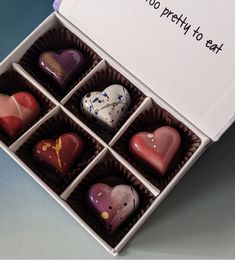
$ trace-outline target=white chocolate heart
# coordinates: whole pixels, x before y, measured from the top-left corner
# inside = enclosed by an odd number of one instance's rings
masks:
[[[98,122],[103,125],[105,125],[112,128],[116,127],[119,121],[129,108],[131,103],[130,96],[128,92],[124,87],[120,85],[115,84],[108,87],[101,92],[93,92],[86,94],[83,98],[81,102],[81,106],[82,110],[86,116],[90,118],[94,122]]]

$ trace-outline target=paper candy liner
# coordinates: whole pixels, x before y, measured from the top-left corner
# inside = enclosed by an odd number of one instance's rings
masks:
[[[68,109],[82,121],[106,142],[109,143],[114,136],[131,115],[136,111],[143,101],[146,96],[128,80],[116,70],[109,66],[107,69],[103,69],[97,72],[91,79],[78,89],[68,102],[65,105]],[[83,97],[87,94],[91,92],[98,91],[102,91],[106,88],[113,84],[117,84],[121,85],[125,87],[129,93],[131,98],[131,104],[129,109],[123,116],[120,120],[118,126],[114,129],[102,126],[102,125],[93,122],[88,118],[84,114],[81,109],[81,101]]]
[[[158,105],[154,104],[151,109],[145,111],[137,117],[127,130],[116,143],[113,147],[114,151],[115,150],[122,156],[144,176],[148,180],[154,185],[162,191],[177,174],[187,162],[199,147],[201,143],[200,138],[181,122],[174,118],[170,113],[163,109]],[[166,174],[163,176],[158,175],[157,172],[152,169],[142,162],[138,160],[129,152],[128,145],[131,137],[137,133],[142,131],[151,132],[162,126],[169,126],[175,128],[180,133],[181,139],[181,149],[177,154],[170,167]]]
[[[55,192],[60,195],[66,188],[81,172],[98,154],[103,148],[100,144],[83,129],[79,126],[73,121],[65,114],[60,111],[57,115],[51,118],[47,121],[35,131],[31,137],[20,147],[16,153],[47,185]],[[78,159],[74,167],[73,165],[73,170],[64,177],[61,176],[51,169],[42,164],[34,157],[33,152],[35,145],[40,141],[46,139],[55,139],[59,137],[59,136],[69,132],[73,132],[79,135],[85,143],[85,147],[84,151]]]
[[[108,153],[105,158],[98,163],[82,180],[75,189],[67,200],[67,202],[82,219],[102,238],[112,247],[115,247],[136,223],[150,206],[154,200],[154,197],[150,191],[127,169],[118,161],[112,156]],[[89,205],[87,198],[87,194],[89,189],[92,185],[101,182],[111,186],[123,184],[126,184],[131,186],[135,189],[139,196],[140,201],[139,206],[133,214],[123,223],[118,228],[115,232],[111,233],[107,230],[102,222],[95,213]],[[114,177],[120,180],[115,184],[107,180],[110,178],[114,178]]]
[[[61,26],[60,28],[50,30],[45,34],[38,39],[25,54],[22,58],[20,62],[21,66],[55,97],[60,100],[79,82],[96,66],[101,59],[93,50],[76,36],[69,31],[65,28]],[[76,49],[80,51],[85,56],[86,64],[85,68],[82,74],[78,75],[72,79],[70,83],[66,87],[66,91],[61,91],[56,82],[43,71],[39,66],[39,58],[42,53],[46,51],[53,51],[58,52],[67,49]]]
[[[38,102],[40,107],[40,111],[38,116],[35,120],[19,133],[17,137],[13,138],[7,136],[5,132],[3,132],[0,128],[0,140],[2,141],[8,146],[12,144],[15,141],[26,131],[31,127],[38,121],[54,107],[55,105],[45,96],[35,87],[29,82],[21,76],[21,75],[14,71],[10,71],[0,75],[0,93],[3,94],[11,96],[12,95],[18,92],[23,92],[21,91],[27,92],[34,96],[37,101]],[[1,111],[1,106],[0,109]]]

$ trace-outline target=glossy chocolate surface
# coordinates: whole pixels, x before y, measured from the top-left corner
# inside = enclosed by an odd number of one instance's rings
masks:
[[[63,91],[66,87],[66,83],[67,85],[75,76],[79,77],[79,73],[80,74],[84,71],[85,63],[85,58],[83,54],[79,51],[74,49],[69,49],[59,52],[50,52],[52,51],[45,52],[40,55],[39,61],[39,65],[42,70],[49,76],[53,78]]]
[[[139,202],[139,197],[137,193],[134,188],[128,185],[118,185],[114,187],[110,187],[109,185],[102,183],[97,183],[90,188],[88,192],[88,197],[89,203],[92,207],[95,212],[102,221],[108,231],[111,233],[117,230],[120,225],[138,208]]]
[[[29,93],[25,92],[18,92],[11,96],[0,94],[0,127],[9,137],[14,138],[38,117],[40,109],[39,105],[37,101],[34,96]]]
[[[55,140],[46,139],[41,141],[37,143],[34,149],[34,155],[37,160],[41,163],[52,169],[62,176],[64,176],[70,172],[76,163],[77,160],[84,150],[85,146],[83,141],[77,134],[73,133],[65,133]]]
[[[146,132],[141,132],[134,135],[131,139],[129,143],[129,150],[132,155],[146,164],[156,171],[156,174],[165,175],[171,163],[179,150],[181,143],[181,139],[180,135],[177,130],[171,127],[165,126],[156,130],[152,133]]]

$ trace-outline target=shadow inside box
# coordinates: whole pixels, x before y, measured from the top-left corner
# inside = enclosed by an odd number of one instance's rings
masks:
[[[210,148],[197,162],[169,196],[165,200],[158,208],[149,220],[145,223],[140,232],[134,239],[133,246],[140,251],[146,251],[149,253],[155,253],[159,248],[159,251],[170,248],[172,244],[176,245],[176,236],[181,245],[185,245],[193,236],[195,240],[209,237],[211,238],[218,237],[218,230],[223,234],[226,229],[233,225],[235,213],[230,206],[231,199],[235,197],[235,193],[232,185],[235,181],[235,176],[233,174],[235,170],[235,165],[233,156],[235,141],[234,137],[235,129],[235,124],[222,139],[222,140]],[[125,257],[129,249],[124,248],[120,255]],[[224,209],[226,205],[226,217],[220,209]],[[227,155],[223,151],[229,152]],[[230,166],[230,170],[228,170],[227,166]]]
[[[81,86],[65,104],[65,107],[74,114],[77,118],[83,122],[100,137],[108,144],[133,113],[137,110],[144,100],[146,96],[135,86],[126,78],[120,73],[108,64],[106,69],[102,69],[94,74],[88,81]],[[103,96],[103,92],[106,88],[111,87],[115,88],[114,84],[115,85],[120,85],[124,87],[129,94],[131,102],[129,108],[124,112],[121,111],[123,105],[119,108],[116,102],[111,106],[112,102],[108,98]],[[84,97],[88,96],[88,100],[92,93],[96,93],[98,92],[96,101],[97,100],[98,104],[103,104],[103,107],[96,110],[94,107],[96,103],[90,100],[92,110],[94,114],[94,117],[88,117],[84,112],[81,105]],[[117,125],[113,127],[106,125],[100,123],[104,120],[98,120],[98,116],[95,115],[96,111],[107,113],[107,108],[110,108],[110,116],[112,111],[112,110],[118,113],[112,117],[119,117]],[[109,89],[111,95],[111,89]],[[102,115],[103,119],[105,117]]]
[[[103,149],[103,146],[78,125],[63,112],[59,111],[57,114],[48,120],[37,129],[28,139],[15,153],[30,167],[32,171],[48,185],[53,191],[59,195],[64,191],[67,187]],[[55,170],[51,168],[46,164],[41,163],[35,156],[34,152],[36,144],[41,141],[45,140],[49,140],[54,142],[62,135],[68,133],[74,133],[78,135],[84,143],[84,148],[81,153],[79,157],[73,165],[70,172],[62,176],[58,174]],[[62,142],[60,150],[64,150],[64,156],[68,148],[64,147]],[[44,149],[42,146],[42,152]],[[59,160],[62,162],[62,159]]]
[[[71,194],[66,201],[72,208],[90,227],[94,231],[112,247],[115,247],[131,229],[153,202],[155,198],[151,192],[125,167],[108,152],[105,157],[88,173],[86,175]],[[95,211],[88,199],[88,190],[95,184],[99,184],[101,183],[106,184],[113,189],[119,185],[129,185],[132,189],[132,194],[134,189],[139,197],[139,202],[138,206],[132,214],[122,221],[118,228],[113,231],[110,231],[110,226],[102,219],[100,214]],[[113,205],[108,207],[105,212],[108,215],[112,215],[112,213],[116,213],[114,219],[115,221],[121,208],[116,212],[114,202],[110,199],[107,203]],[[124,203],[123,210],[126,208],[128,203]],[[103,200],[109,200],[108,196]],[[121,219],[123,214],[121,211]],[[105,207],[105,202],[102,208]],[[100,196],[100,193],[96,194]],[[121,198],[123,195],[119,195]]]

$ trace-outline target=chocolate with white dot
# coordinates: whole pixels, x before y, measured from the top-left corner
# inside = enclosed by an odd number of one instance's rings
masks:
[[[139,202],[139,197],[137,193],[134,188],[128,185],[118,185],[114,187],[111,187],[106,184],[102,183],[97,183],[90,188],[88,192],[88,199],[92,207],[102,221],[108,231],[112,233],[138,208]]]

